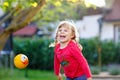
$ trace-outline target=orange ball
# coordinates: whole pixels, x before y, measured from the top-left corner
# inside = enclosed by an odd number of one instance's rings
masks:
[[[28,57],[26,55],[22,54],[19,54],[15,56],[14,59],[14,64],[17,68],[21,69],[26,68],[29,63]]]

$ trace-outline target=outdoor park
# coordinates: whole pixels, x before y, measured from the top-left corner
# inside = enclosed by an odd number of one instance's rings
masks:
[[[79,38],[80,36],[79,42],[82,46],[83,48],[82,52],[88,63],[89,64],[92,75],[93,80],[120,80],[120,14],[119,16],[120,10],[120,0],[0,0],[0,80],[57,80],[57,78],[55,74],[54,73],[54,47],[51,45],[54,43],[55,39],[55,30],[57,26],[60,21],[67,20],[73,22],[76,26],[77,29],[79,33]],[[24,61],[27,59],[27,63],[26,61],[24,65],[19,62],[20,56],[15,60],[15,57],[20,54],[22,54]],[[66,80],[65,75],[63,70],[61,69],[63,80]]]

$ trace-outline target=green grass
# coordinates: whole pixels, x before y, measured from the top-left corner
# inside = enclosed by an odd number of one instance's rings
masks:
[[[0,67],[0,80],[57,80],[56,77],[52,71],[47,71],[33,70],[27,70],[23,69],[23,70],[16,69],[12,70],[8,69],[1,69]],[[27,77],[26,75],[27,73]]]

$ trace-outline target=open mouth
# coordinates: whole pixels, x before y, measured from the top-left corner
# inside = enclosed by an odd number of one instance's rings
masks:
[[[63,39],[67,37],[63,35],[60,35],[60,39]]]

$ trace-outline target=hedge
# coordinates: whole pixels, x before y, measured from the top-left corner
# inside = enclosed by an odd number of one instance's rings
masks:
[[[28,67],[32,69],[51,70],[53,70],[53,61],[54,49],[53,47],[49,47],[49,44],[54,41],[53,40],[48,38],[29,38],[25,39],[27,38],[22,39],[14,38],[13,45],[15,55],[19,54],[20,53],[26,54],[28,56],[29,60],[29,62],[30,62]],[[81,43],[83,47],[83,51],[82,51],[84,56],[85,56],[87,60],[90,65],[98,65],[98,48],[101,48],[101,61],[102,65],[112,64],[114,63],[119,64],[120,60],[120,43],[117,43],[117,44],[112,41],[98,41],[98,39],[94,38],[92,39],[81,39],[80,41],[80,45]]]

